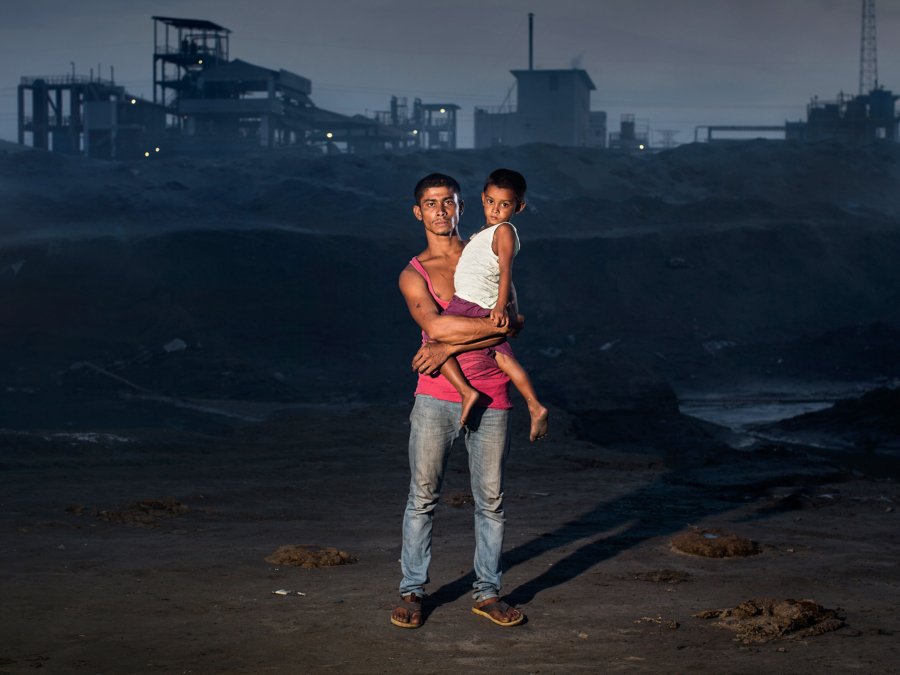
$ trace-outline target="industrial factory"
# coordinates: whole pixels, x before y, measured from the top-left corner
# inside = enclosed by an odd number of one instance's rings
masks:
[[[18,143],[40,149],[104,159],[131,159],[160,153],[205,156],[290,147],[309,154],[407,152],[432,149],[456,150],[459,105],[451,102],[430,102],[393,96],[388,109],[368,115],[346,115],[318,107],[313,100],[313,83],[309,78],[284,69],[261,66],[230,55],[230,30],[209,20],[153,16],[153,92],[151,100],[132,94],[115,82],[113,68],[105,80],[98,67],[88,75],[69,73],[63,75],[22,77],[18,89]],[[618,131],[607,131],[607,113],[591,109],[591,94],[597,87],[585,69],[538,69],[533,66],[533,14],[529,14],[528,69],[511,70],[514,81],[500,106],[474,108],[474,147],[479,148],[544,143],[566,146],[600,148],[633,153],[650,149],[650,123],[623,113]],[[859,92],[855,95],[840,94],[834,101],[812,99],[805,119],[777,125],[747,126],[715,124],[696,126],[694,141],[720,141],[760,134],[796,142],[838,141],[847,143],[898,142],[897,96],[878,83],[874,0],[863,0]],[[655,130],[663,136],[662,148],[672,147],[675,131]]]

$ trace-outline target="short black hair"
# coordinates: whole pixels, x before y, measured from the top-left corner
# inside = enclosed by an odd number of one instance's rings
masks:
[[[459,196],[461,196],[461,189],[459,183],[451,176],[439,173],[432,173],[419,180],[415,187],[414,192],[415,203],[418,204],[426,189],[438,187],[446,187],[452,190]]]
[[[493,186],[504,189],[512,190],[516,196],[517,202],[520,203],[524,201],[527,188],[526,180],[522,174],[514,170],[503,168],[499,168],[492,172],[487,179],[482,191],[486,191],[488,187]]]

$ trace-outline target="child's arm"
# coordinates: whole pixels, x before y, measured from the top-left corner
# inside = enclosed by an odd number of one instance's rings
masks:
[[[511,225],[504,223],[496,226],[492,246],[493,252],[498,256],[499,276],[498,298],[495,306],[491,311],[490,317],[494,325],[499,327],[506,326],[508,322],[508,305],[512,296],[512,269],[515,252],[515,234]]]

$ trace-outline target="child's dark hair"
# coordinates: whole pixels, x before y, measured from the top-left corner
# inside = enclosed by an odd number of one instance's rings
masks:
[[[461,189],[459,183],[451,176],[439,173],[432,173],[419,180],[415,187],[414,192],[415,203],[418,204],[426,189],[438,187],[446,187],[452,190],[459,196],[461,195]]]
[[[517,204],[522,203],[525,199],[527,184],[523,175],[516,171],[503,168],[499,168],[492,172],[487,179],[484,186],[483,191],[490,186],[494,186],[499,188],[512,190],[516,196]]]

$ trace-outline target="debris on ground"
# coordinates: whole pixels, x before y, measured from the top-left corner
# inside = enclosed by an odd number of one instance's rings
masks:
[[[677,630],[681,624],[673,619],[664,619],[661,615],[654,617],[645,616],[633,622],[637,624],[646,623],[651,623],[673,630]]]
[[[738,639],[746,644],[767,642],[779,638],[793,639],[810,637],[836,630],[845,625],[844,619],[838,614],[839,610],[826,609],[812,600],[774,599],[747,600],[734,608],[702,611],[693,616],[702,619],[719,619],[716,625],[735,631]]]
[[[358,560],[348,553],[333,547],[319,547],[300,545],[286,545],[280,547],[272,554],[264,559],[265,561],[275,565],[300,567],[306,569],[352,564]]]
[[[674,584],[690,581],[693,577],[690,573],[682,571],[667,569],[662,569],[639,573],[635,573],[634,578],[637,580],[647,581],[659,583]]]
[[[112,523],[138,526],[143,527],[159,527],[159,519],[166,519],[183,516],[192,509],[171,497],[165,499],[146,499],[131,502],[126,509],[118,510],[111,510],[91,508],[81,504],[72,505],[66,508],[66,512],[79,516],[87,513]]]
[[[680,552],[692,555],[714,558],[739,557],[744,557],[758,554],[762,550],[757,542],[729,533],[716,530],[694,528],[676,536],[671,540],[671,547]]]

